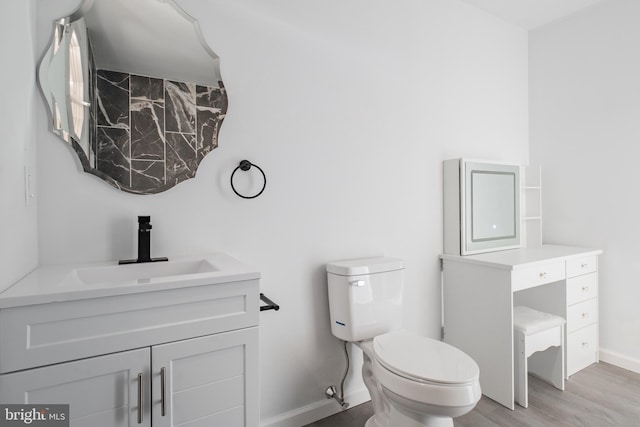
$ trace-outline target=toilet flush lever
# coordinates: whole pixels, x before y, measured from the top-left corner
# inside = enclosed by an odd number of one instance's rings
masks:
[[[349,285],[359,287],[364,287],[365,285],[365,281],[363,280],[356,280],[352,281],[349,281]]]

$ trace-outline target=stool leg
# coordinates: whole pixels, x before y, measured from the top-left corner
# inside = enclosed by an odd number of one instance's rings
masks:
[[[557,347],[555,349],[556,356],[554,364],[553,373],[551,377],[552,381],[551,382],[553,386],[563,391],[565,390],[564,382],[565,376],[564,351],[564,325],[560,327],[561,334],[560,345]]]
[[[528,408],[528,371],[527,362],[526,341],[524,335],[518,331],[514,331],[514,401],[524,408]]]

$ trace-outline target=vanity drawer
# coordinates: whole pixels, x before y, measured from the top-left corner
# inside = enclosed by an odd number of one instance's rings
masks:
[[[568,334],[567,339],[567,370],[566,375],[568,376],[598,361],[598,324],[592,324],[592,325]]]
[[[242,281],[115,296],[14,307],[0,310],[0,339],[11,344],[0,346],[0,373],[9,372],[142,347],[254,326],[259,324],[259,280]]]
[[[545,264],[513,270],[512,287],[514,292],[520,290],[529,288],[548,283],[556,282],[565,278],[565,262],[558,262],[554,263]]]
[[[566,265],[566,277],[573,277],[594,272],[598,271],[597,270],[597,256],[593,255],[594,256],[589,256],[567,260]]]
[[[570,333],[594,323],[598,322],[598,308],[597,299],[594,298],[583,302],[569,306],[567,312],[567,331]]]
[[[598,291],[598,277],[597,273],[593,273],[567,279],[567,304],[570,305],[593,298],[597,297]]]

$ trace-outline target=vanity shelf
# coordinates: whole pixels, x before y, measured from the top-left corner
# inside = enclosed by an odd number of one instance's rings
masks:
[[[521,203],[522,221],[521,228],[523,231],[523,247],[540,247],[542,244],[542,184],[541,167],[537,165],[535,166],[526,166],[522,167],[523,185],[521,188]]]

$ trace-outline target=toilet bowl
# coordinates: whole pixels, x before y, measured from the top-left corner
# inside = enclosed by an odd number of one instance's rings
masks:
[[[377,383],[372,387],[366,384],[371,395],[382,393],[382,399],[386,401],[375,415],[367,427],[406,427],[423,426],[436,427],[453,426],[452,418],[466,414],[473,409],[481,397],[478,366],[472,358],[454,347],[442,342],[424,337],[405,331],[397,331],[375,337],[371,340],[358,343],[365,356],[365,364],[371,364],[372,379],[369,383]]]
[[[379,257],[338,262],[327,264],[331,327],[332,333],[342,340],[355,343],[363,352],[362,376],[373,403],[374,415],[366,422],[366,427],[453,427],[452,418],[466,414],[474,408],[481,396],[478,365],[473,359],[455,347],[437,340],[426,338],[401,329],[404,263],[396,258]]]

